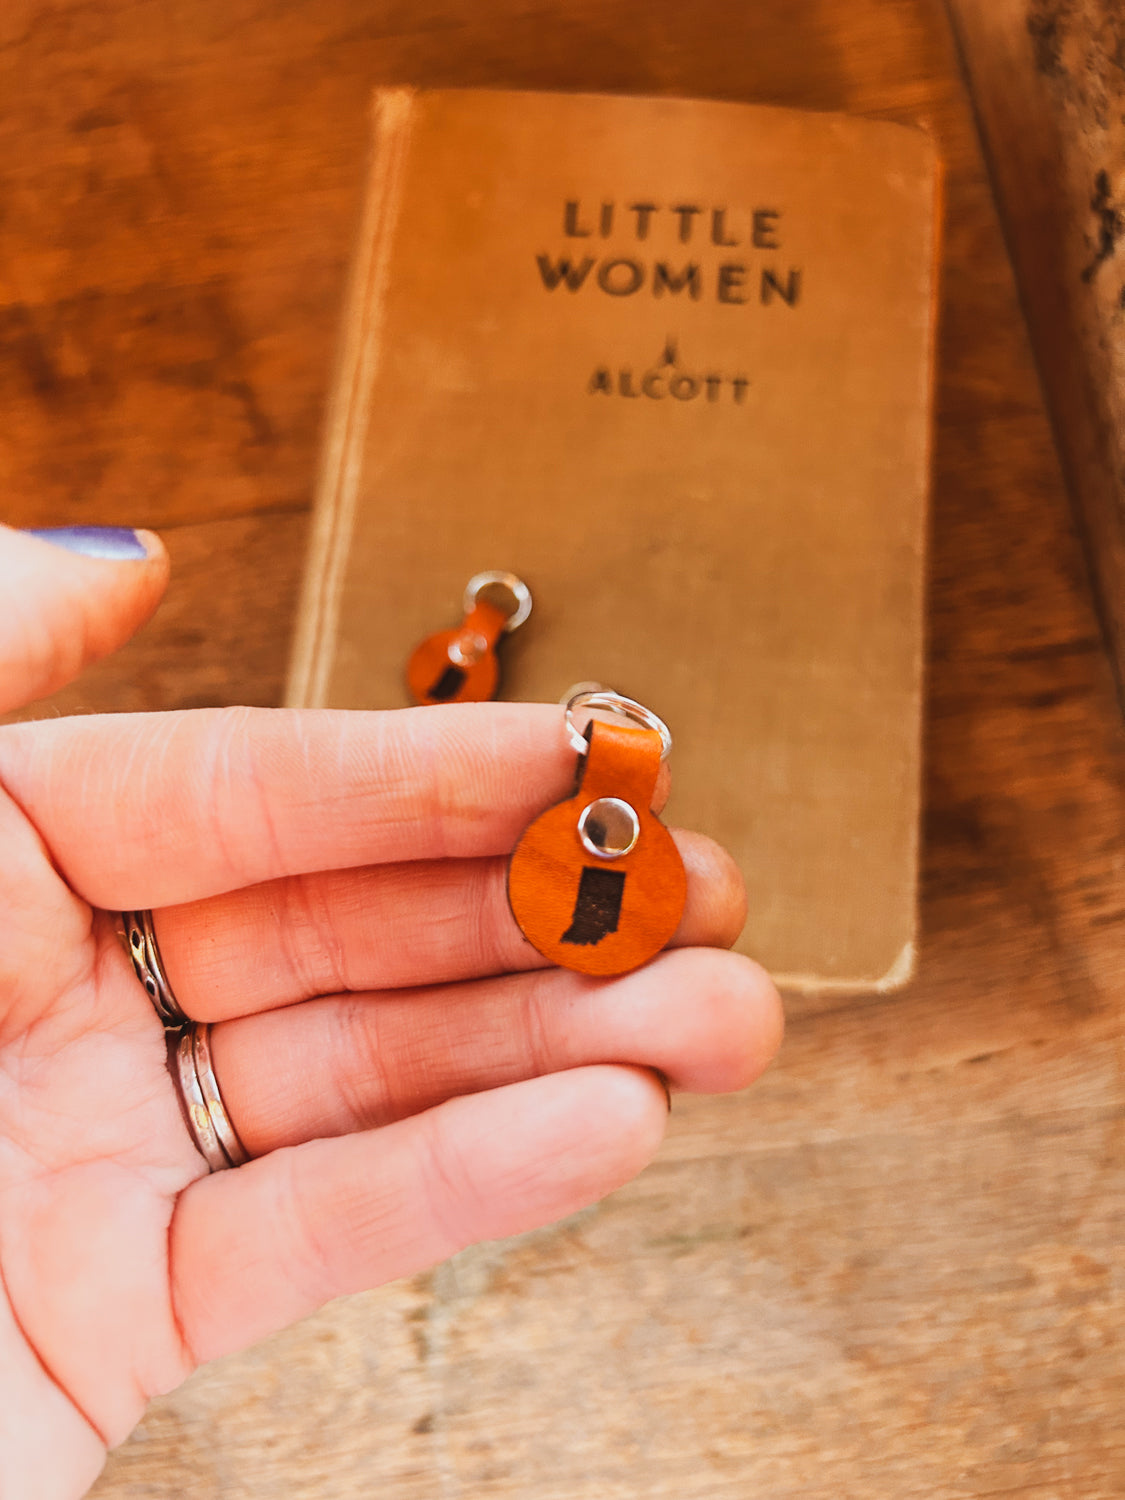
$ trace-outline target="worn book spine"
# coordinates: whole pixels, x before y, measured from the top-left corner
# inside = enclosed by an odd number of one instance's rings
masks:
[[[374,383],[378,373],[384,308],[415,95],[412,89],[377,90],[373,103],[373,157],[339,342],[340,349],[327,418],[308,555],[300,600],[286,696],[289,705],[318,706],[324,704],[343,573],[347,558],[358,489],[358,471]]]

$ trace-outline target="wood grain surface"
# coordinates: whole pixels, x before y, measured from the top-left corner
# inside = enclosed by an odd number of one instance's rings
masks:
[[[369,1500],[547,1500],[1018,1496],[1033,1500],[1097,1500],[1125,1493],[1122,1008],[1125,973],[1125,737],[949,26],[937,0],[695,0],[569,0],[287,0],[9,0],[0,11],[0,459],[6,516],[18,523],[138,522],[163,531],[177,571],[167,605],[135,645],[46,708],[58,711],[276,701],[281,692],[321,411],[363,175],[367,92],[375,81],[664,91],[835,108],[927,123],[949,167],[932,540],[923,937],[918,977],[893,998],[794,1002],[782,1059],[749,1096],[676,1102],[665,1150],[638,1183],[555,1229],[471,1251],[428,1275],[335,1306],[251,1353],[215,1364],[156,1406],[95,1487],[96,1500]]]
[[[1125,31],[1125,11],[1117,0],[949,0],[1044,385],[1081,526],[1125,705],[1125,340],[1121,337],[1125,312]]]

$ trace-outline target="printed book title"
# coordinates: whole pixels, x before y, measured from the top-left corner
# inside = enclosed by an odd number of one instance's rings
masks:
[[[780,265],[782,211],[762,206],[732,212],[725,206],[686,203],[664,206],[645,200],[621,204],[611,200],[589,205],[572,198],[563,203],[562,232],[566,240],[584,242],[555,255],[541,251],[535,259],[542,285],[548,293],[599,293],[619,299],[643,296],[700,302],[707,295],[728,306],[758,305],[797,308],[802,294],[801,268]],[[746,373],[684,368],[675,339],[669,335],[659,356],[647,368],[596,366],[586,386],[590,394],[637,399],[745,403],[751,382]]]
[[[663,206],[644,200],[621,205],[611,201],[588,207],[579,200],[567,200],[563,205],[562,226],[565,238],[585,242],[580,253],[577,246],[555,255],[542,251],[536,258],[542,284],[549,293],[564,288],[574,294],[593,289],[616,299],[642,295],[685,297],[697,301],[710,294],[720,303],[734,306],[752,303],[798,306],[802,291],[800,268],[752,261],[748,252],[776,252],[782,250],[780,209],[759,206],[741,212],[691,203]],[[649,256],[644,251],[672,236],[678,253]],[[741,252],[718,259],[703,252],[715,249]],[[590,253],[598,241],[610,242],[602,255]]]

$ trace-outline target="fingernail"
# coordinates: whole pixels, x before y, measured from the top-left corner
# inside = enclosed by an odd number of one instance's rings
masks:
[[[78,554],[108,560],[136,560],[148,557],[147,548],[136,530],[125,527],[71,526],[52,528],[28,528],[26,533]]]

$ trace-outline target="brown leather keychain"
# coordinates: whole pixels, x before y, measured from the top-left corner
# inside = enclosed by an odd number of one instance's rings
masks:
[[[500,571],[478,573],[467,582],[463,600],[464,618],[459,626],[434,633],[419,644],[411,655],[406,670],[407,684],[414,702],[421,705],[489,700],[495,696],[499,680],[497,646],[502,636],[520,627],[531,613],[532,599],[526,584],[514,574]],[[506,610],[485,595],[486,589],[511,595],[512,607]]]
[[[671,736],[664,722],[639,703],[612,692],[582,692],[567,704],[566,728],[580,756],[575,794],[539,815],[524,832],[510,860],[507,891],[515,920],[532,945],[553,963],[589,975],[618,975],[641,966],[665,946],[680,923],[686,897],[686,873],[673,837],[650,809],[661,764],[671,751]],[[574,714],[579,708],[612,711],[631,723],[591,720],[583,734],[575,727]]]

